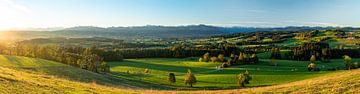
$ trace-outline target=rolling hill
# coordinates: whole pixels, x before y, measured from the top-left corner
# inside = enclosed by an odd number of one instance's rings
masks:
[[[101,93],[99,92],[108,93],[121,93],[125,91],[113,89],[116,87],[121,87],[125,89],[127,87],[131,87],[124,84],[119,84],[121,82],[127,82],[120,79],[113,79],[109,77],[103,75],[80,69],[60,63],[55,62],[41,59],[30,58],[24,57],[14,56],[0,55],[0,93],[10,93],[14,94],[28,93],[33,93],[37,94],[42,93],[57,93],[61,94],[68,93]],[[113,85],[113,87],[105,87],[108,85]],[[119,83],[113,83],[118,81]]]
[[[144,89],[144,86],[149,87],[154,87],[158,85],[136,81],[126,80],[127,79],[116,78],[106,75],[93,73],[91,72],[73,67],[59,63],[41,59],[14,56],[0,55],[0,93],[58,93],[62,94],[67,93],[139,93],[147,93],[145,94],[154,93],[160,94],[173,93],[211,93],[215,94],[220,93],[292,93],[360,93],[360,69],[348,71],[345,70],[327,74],[319,77],[277,85],[256,87],[238,89],[226,90],[201,90],[197,91],[177,90],[156,90]]]

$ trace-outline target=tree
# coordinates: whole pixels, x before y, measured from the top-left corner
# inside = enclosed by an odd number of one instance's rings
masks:
[[[254,54],[256,53],[252,54],[251,59],[251,63],[257,63],[258,62],[258,58],[256,54]]]
[[[322,58],[323,62],[330,62],[330,54],[331,50],[328,48],[323,48],[322,51]]]
[[[205,53],[203,56],[203,61],[208,62],[209,60],[209,53]]]
[[[185,84],[188,85],[190,85],[190,87],[193,87],[193,84],[197,84],[195,83],[197,82],[195,76],[192,72],[191,69],[188,69],[188,71],[185,75],[185,79],[183,80],[185,80]]]
[[[245,55],[244,57],[245,54],[241,52],[239,55],[239,56],[238,60],[242,63],[246,62],[245,61]]]
[[[238,76],[237,82],[239,86],[243,87],[246,85],[244,84],[249,84],[249,81],[253,79],[252,78],[247,70],[246,71],[245,73],[240,73]]]
[[[168,78],[170,83],[172,84],[176,82],[175,74],[173,73],[169,73]]]
[[[218,58],[216,57],[211,57],[211,61],[212,63],[216,63],[218,60]]]
[[[315,63],[316,59],[315,55],[312,55],[310,59],[310,63]]]
[[[221,62],[224,62],[225,60],[225,58],[223,54],[219,54],[218,56],[218,60]]]
[[[347,55],[345,55],[343,56],[345,65],[348,70],[352,69],[352,65],[350,61],[351,61],[351,57]]]
[[[280,50],[279,48],[272,48],[271,50],[271,54],[270,58],[281,59],[281,55]]]

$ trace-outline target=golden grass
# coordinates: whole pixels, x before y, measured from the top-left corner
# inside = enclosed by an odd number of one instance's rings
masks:
[[[131,93],[131,90],[121,89],[97,85],[93,83],[83,83],[71,81],[64,79],[60,79],[53,76],[42,75],[29,73],[21,71],[10,69],[11,68],[0,67],[0,94],[55,94],[61,94],[74,93],[78,94],[79,93],[81,94],[98,93],[112,94],[117,93],[117,94],[122,93],[120,94],[127,93]]]

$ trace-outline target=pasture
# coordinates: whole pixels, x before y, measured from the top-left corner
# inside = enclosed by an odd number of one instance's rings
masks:
[[[243,65],[228,67],[229,68],[216,69],[216,65],[221,63],[199,62],[195,59],[189,58],[182,59],[166,58],[150,58],[148,59],[127,59],[123,61],[119,62],[107,62],[111,67],[112,74],[117,76],[117,77],[152,83],[166,86],[168,85],[178,89],[190,89],[188,86],[184,85],[184,75],[187,71],[187,69],[191,68],[197,79],[197,84],[196,82],[195,88],[190,88],[192,89],[223,89],[238,88],[236,81],[238,73],[242,73],[248,70],[253,78],[247,86],[254,87],[264,86],[287,83],[302,80],[316,77],[332,73],[337,71],[327,71],[328,68],[335,68],[342,69],[344,65],[341,59],[335,59],[330,63],[322,63],[318,62],[316,65],[325,71],[315,72],[308,72],[306,68],[309,63],[308,61],[297,61],[281,60],[277,60],[278,66],[270,66],[270,59],[260,59],[259,63],[255,65]],[[170,84],[168,80],[168,73],[175,73],[176,77],[176,84]],[[145,69],[149,69],[151,71],[148,73],[144,73]]]

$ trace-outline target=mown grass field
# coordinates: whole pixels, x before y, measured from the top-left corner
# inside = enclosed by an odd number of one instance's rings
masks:
[[[299,61],[279,60],[275,61],[280,65],[278,67],[270,66],[270,60],[266,59],[261,59],[259,64],[255,65],[248,65],[234,66],[217,70],[215,66],[220,63],[200,62],[195,61],[197,60],[181,59],[157,58],[153,59],[128,59],[121,62],[107,62],[111,65],[111,70],[116,76],[118,73],[118,77],[126,79],[131,79],[164,85],[170,85],[182,89],[189,89],[184,83],[184,75],[187,71],[188,68],[191,68],[195,74],[198,82],[195,86],[195,89],[221,89],[238,88],[236,81],[236,78],[239,73],[244,73],[247,69],[253,77],[253,78],[247,86],[253,87],[264,86],[287,83],[295,81],[307,79],[324,75],[334,72],[334,71],[309,72],[305,69],[309,63],[306,61]],[[323,70],[327,70],[327,68],[343,68],[344,65],[341,59],[336,59],[329,63],[322,63],[318,62],[318,66]],[[169,84],[167,75],[171,72],[176,74],[176,84]],[[150,71],[150,73],[143,73],[147,67]]]

